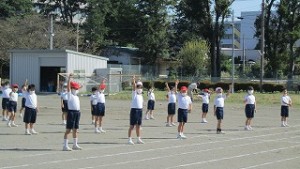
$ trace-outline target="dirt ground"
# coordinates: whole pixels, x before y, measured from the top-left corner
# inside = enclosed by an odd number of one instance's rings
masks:
[[[84,150],[67,152],[62,151],[65,127],[61,125],[61,118],[60,101],[58,95],[38,95],[40,110],[35,128],[39,135],[24,135],[24,125],[21,118],[17,117],[16,122],[20,127],[8,128],[5,122],[0,122],[0,169],[17,168],[43,169],[48,168],[70,168],[74,169],[111,168],[123,169],[132,168],[140,169],[145,168],[149,169],[177,168],[236,169],[248,169],[252,168],[263,169],[298,169],[300,165],[300,118],[299,109],[291,107],[289,121],[290,127],[280,127],[279,107],[274,105],[260,106],[253,121],[253,131],[244,131],[244,108],[242,104],[226,104],[223,124],[223,128],[226,134],[216,134],[216,120],[212,112],[213,108],[211,103],[206,124],[200,123],[201,102],[197,101],[193,104],[194,108],[185,127],[185,134],[188,138],[184,140],[176,140],[177,127],[165,127],[167,102],[156,101],[155,120],[144,120],[142,134],[145,145],[127,145],[127,134],[129,123],[130,100],[106,100],[106,114],[103,127],[107,133],[95,134],[91,119],[89,97],[80,97],[82,114],[80,123],[79,138],[79,144]],[[70,147],[73,141],[70,134]]]

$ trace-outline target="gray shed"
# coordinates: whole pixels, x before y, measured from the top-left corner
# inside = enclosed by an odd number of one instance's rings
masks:
[[[28,79],[29,83],[32,83],[36,85],[36,92],[55,92],[57,84],[57,73],[74,73],[78,72],[82,73],[91,74],[97,69],[102,68],[107,68],[107,64],[108,58],[93,55],[74,51],[70,50],[10,50],[10,79],[11,83],[16,83],[20,85],[24,83],[25,79]]]

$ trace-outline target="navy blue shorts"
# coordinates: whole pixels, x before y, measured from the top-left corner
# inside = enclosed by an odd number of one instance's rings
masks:
[[[92,115],[96,115],[97,109],[97,105],[91,105],[91,113]]]
[[[97,103],[97,111],[95,112],[96,114],[94,115],[99,116],[105,116],[105,104],[103,103]]]
[[[246,104],[245,109],[245,114],[247,118],[253,118],[254,116],[255,105],[253,104]]]
[[[37,114],[37,113],[36,109],[28,108],[30,107],[25,107],[25,111],[23,121],[25,123],[34,123],[36,122]]]
[[[223,120],[223,114],[224,116],[223,107],[217,107],[216,110],[216,116],[218,120]]]
[[[188,119],[188,110],[187,109],[183,109],[179,108],[178,111],[177,123],[178,122],[182,122],[186,123]]]
[[[17,106],[17,102],[13,101],[9,101],[8,111],[11,112],[16,112]]]
[[[176,104],[174,103],[169,103],[168,106],[168,114],[170,115],[174,115],[176,112]]]
[[[66,129],[79,129],[79,123],[81,114],[80,111],[74,110],[68,110],[67,119]]]
[[[3,110],[7,110],[9,105],[9,98],[2,98],[2,108]]]
[[[67,100],[63,100],[63,103],[64,107],[62,108],[62,112],[68,112],[68,101]]]
[[[289,117],[289,107],[287,106],[281,106],[281,116],[284,117]]]
[[[24,108],[25,108],[26,97],[25,99],[23,96],[21,103],[21,107]]]
[[[130,116],[130,125],[141,125],[142,123],[142,109],[132,108],[131,107]]]
[[[154,110],[155,105],[155,101],[153,100],[148,100],[147,109],[150,110]]]
[[[203,103],[202,106],[202,112],[207,113],[208,112],[208,108],[210,106],[206,103]]]

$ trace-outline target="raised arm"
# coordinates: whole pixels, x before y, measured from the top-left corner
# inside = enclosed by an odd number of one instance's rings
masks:
[[[165,82],[165,85],[168,92],[170,92],[170,88],[169,87],[168,82]]]
[[[227,97],[233,92],[232,89],[232,85],[229,85],[229,88],[227,92],[226,97]]]
[[[136,89],[136,82],[135,75],[133,75],[132,80],[132,90],[135,91]]]
[[[73,75],[71,72],[68,77],[67,87],[67,91],[70,92],[71,91],[71,87],[70,82],[71,84],[71,79],[73,76]]]
[[[178,78],[175,82],[175,92],[177,92],[179,82]]]

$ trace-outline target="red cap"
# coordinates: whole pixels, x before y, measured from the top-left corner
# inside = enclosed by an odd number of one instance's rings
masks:
[[[105,84],[101,84],[100,87],[101,90],[106,88],[106,85]]]
[[[12,84],[12,88],[19,88],[18,84]]]
[[[70,85],[72,89],[73,88],[77,90],[81,87],[80,86],[78,83],[72,81],[71,83],[70,81]]]
[[[209,89],[205,88],[204,90],[203,88],[203,92],[209,93],[210,92]]]
[[[187,91],[187,87],[186,86],[182,86],[181,89],[181,91]]]

